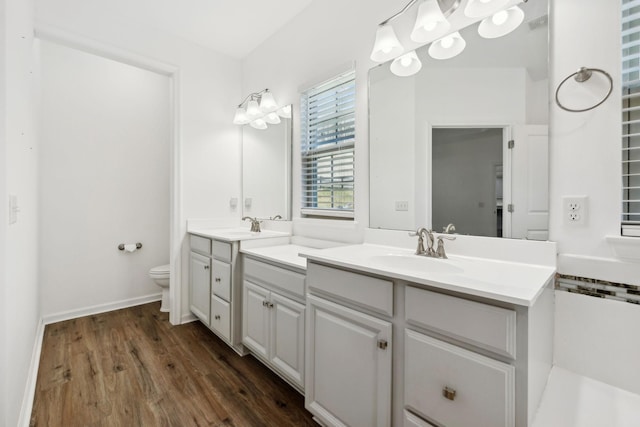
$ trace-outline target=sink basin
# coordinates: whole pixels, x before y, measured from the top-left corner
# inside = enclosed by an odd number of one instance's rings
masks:
[[[419,273],[429,272],[441,274],[456,274],[463,273],[463,269],[451,263],[451,260],[431,258],[417,255],[393,254],[373,256],[369,260],[377,267],[390,268],[396,270],[404,270],[410,272],[421,272]]]

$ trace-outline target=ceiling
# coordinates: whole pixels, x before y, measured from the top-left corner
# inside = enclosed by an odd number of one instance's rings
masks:
[[[311,4],[312,0],[245,0],[241,1],[221,0],[37,0],[36,5],[38,17],[46,21],[48,16],[60,17],[63,13],[70,20],[82,19],[90,22],[103,19],[112,19],[141,27],[153,28],[238,59],[243,58],[303,10]]]

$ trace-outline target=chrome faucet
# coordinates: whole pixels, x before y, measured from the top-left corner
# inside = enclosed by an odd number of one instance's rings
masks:
[[[418,245],[415,253],[418,255],[436,258],[447,259],[447,256],[444,247],[443,239],[451,240],[455,240],[455,237],[441,235],[437,237],[437,249],[434,251],[434,238],[433,231],[420,226],[420,228],[415,232],[408,233],[412,236],[418,236]],[[425,250],[424,241],[426,237],[427,246]]]
[[[260,226],[261,222],[257,218],[252,218],[248,216],[242,218],[243,222],[245,220],[250,220],[251,222],[251,226],[250,231],[253,232],[261,232]]]
[[[275,220],[282,219],[282,216],[278,214],[273,217],[268,218],[271,220]]]
[[[455,225],[452,222],[445,227],[443,229],[443,233],[446,234],[451,234],[456,231]]]

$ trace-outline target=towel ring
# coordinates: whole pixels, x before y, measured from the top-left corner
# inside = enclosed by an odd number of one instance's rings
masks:
[[[601,69],[581,67],[579,70],[566,77],[558,86],[555,95],[556,104],[563,110],[571,112],[583,112],[591,110],[597,107],[606,101],[611,94],[613,89],[613,80],[609,73]],[[610,86],[608,91],[604,98],[594,105],[590,107],[582,109],[574,109],[566,107],[560,103],[558,94],[563,84],[568,80],[573,77],[577,82],[582,83],[588,81],[594,72],[600,73],[605,76],[609,81]]]

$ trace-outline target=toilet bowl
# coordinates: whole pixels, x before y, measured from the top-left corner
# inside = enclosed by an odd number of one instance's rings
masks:
[[[156,284],[162,288],[162,301],[160,311],[165,312],[169,312],[170,310],[169,298],[170,274],[170,264],[154,267],[149,270],[149,277],[154,280]]]

